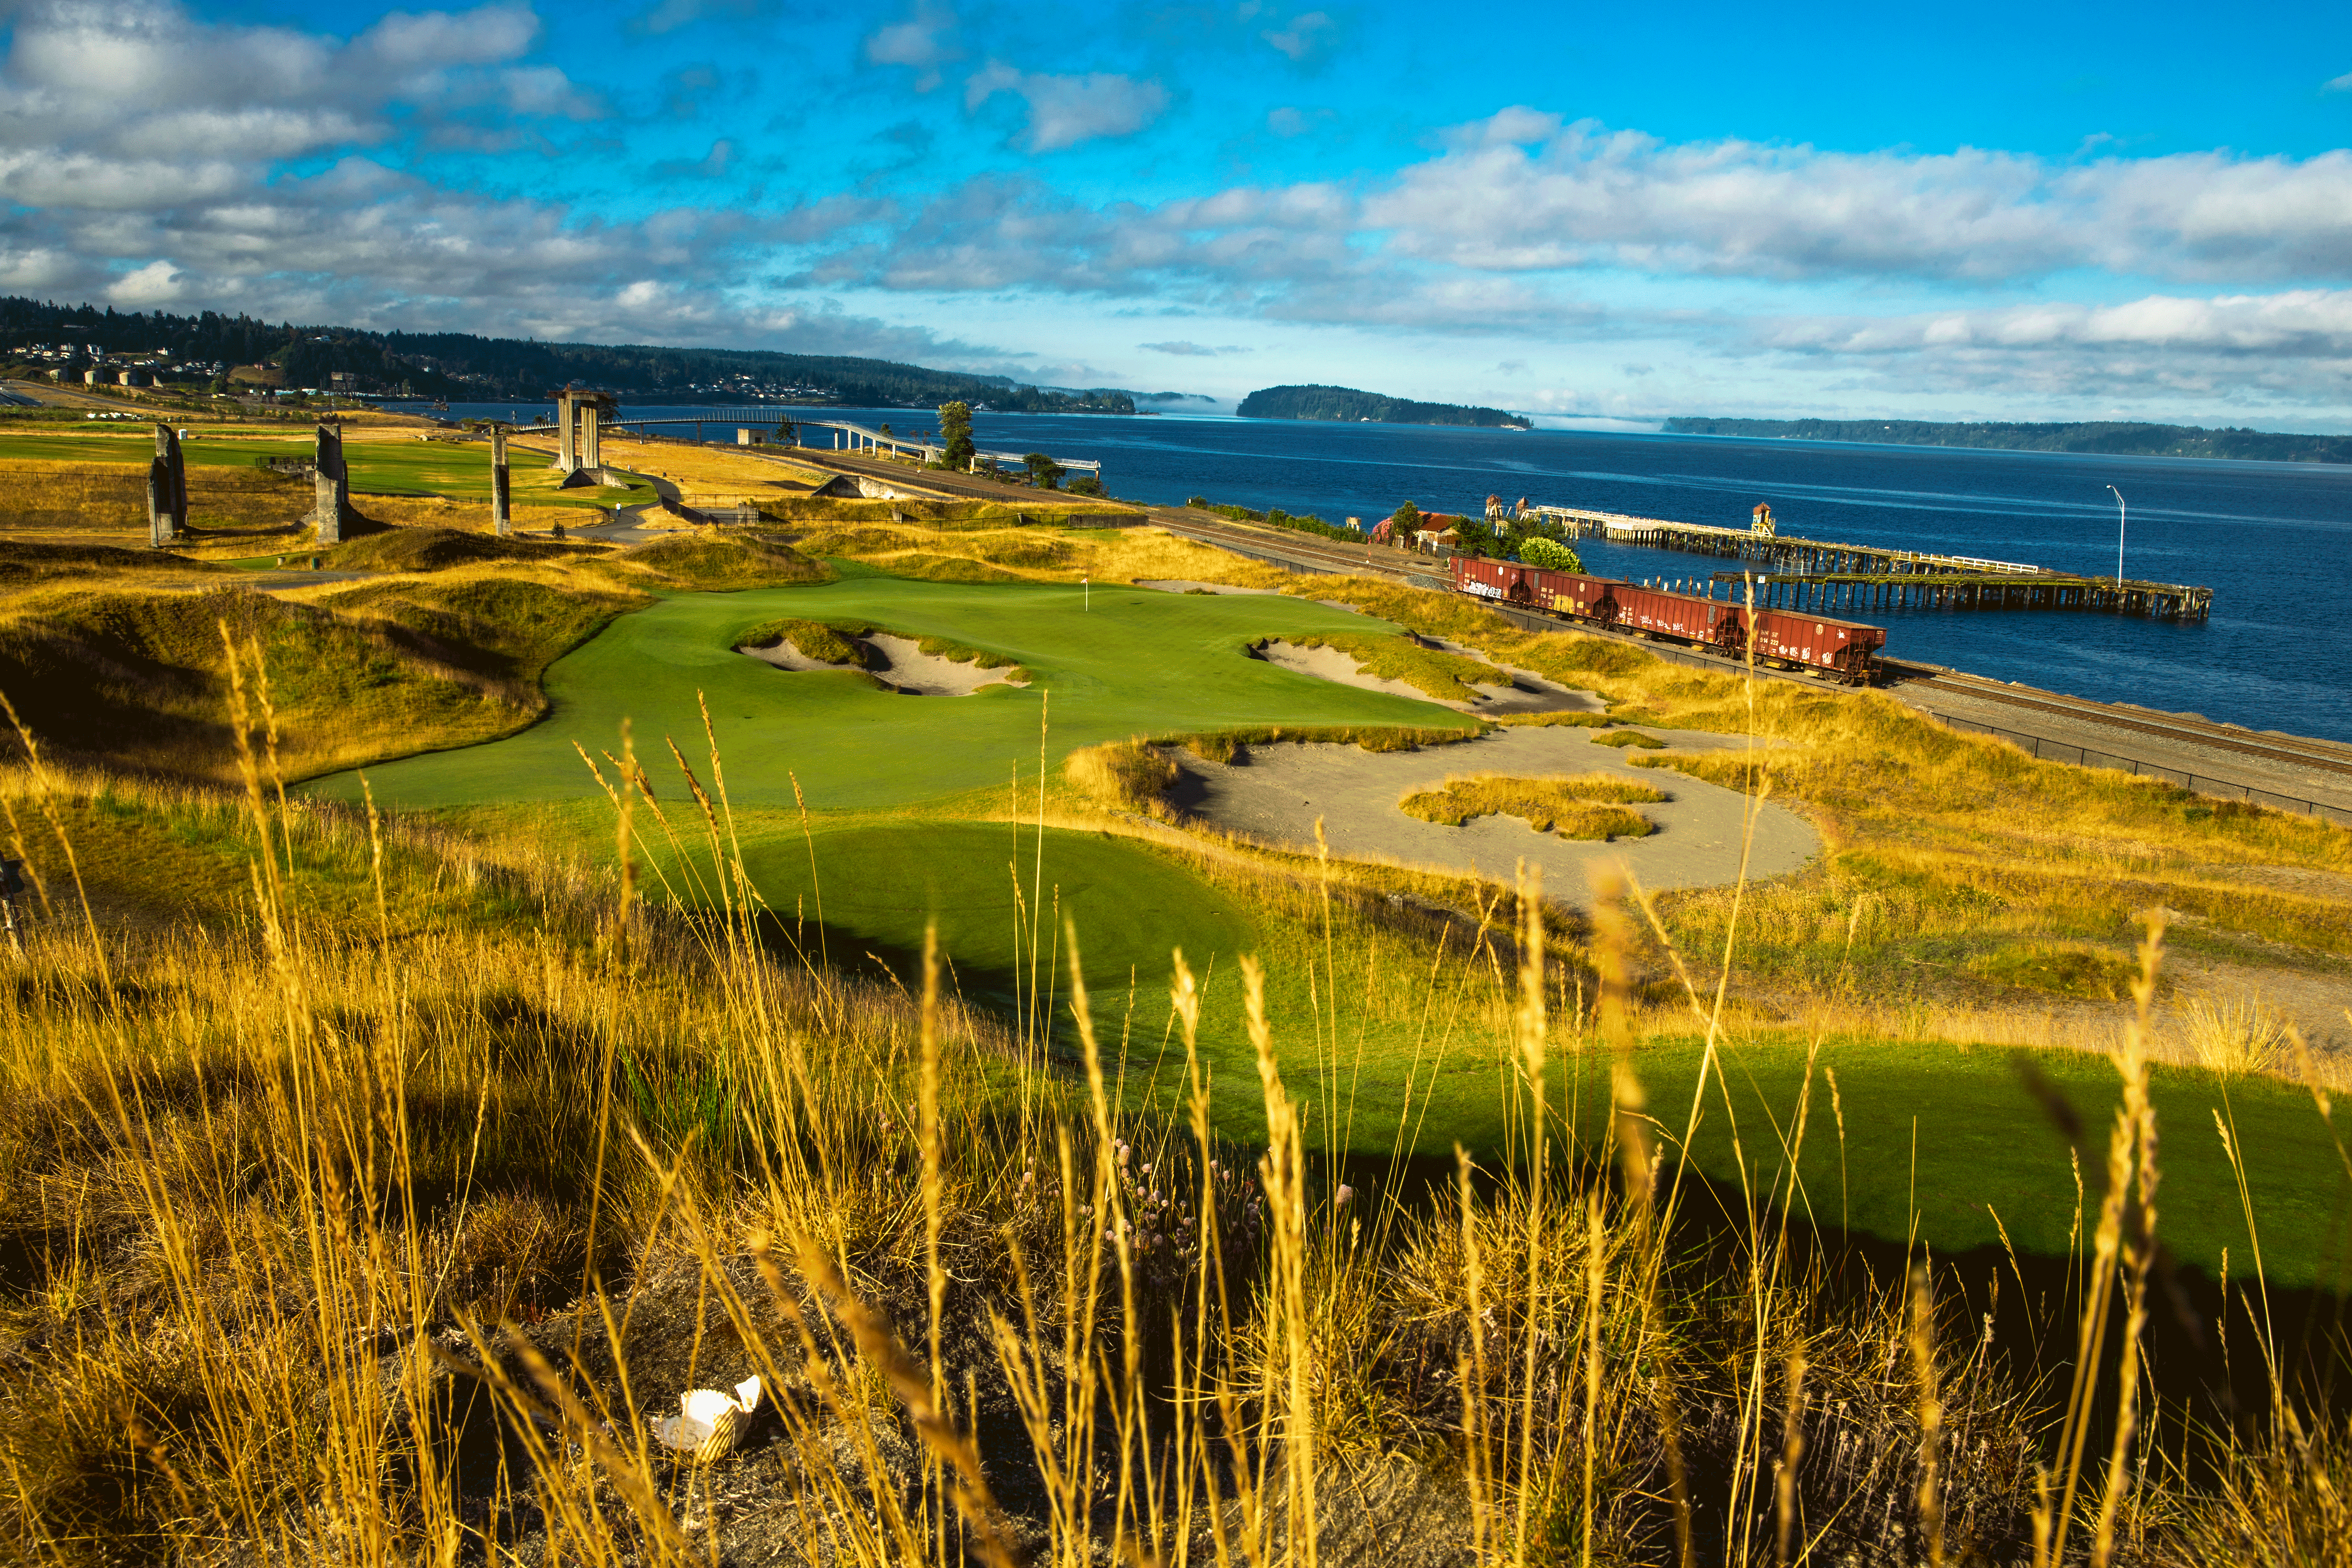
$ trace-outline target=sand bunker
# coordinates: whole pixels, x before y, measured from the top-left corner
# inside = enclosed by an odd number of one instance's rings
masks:
[[[1607,703],[1595,693],[1576,690],[1528,672],[1498,666],[1510,679],[1509,684],[1480,683],[1475,700],[1435,700],[1407,680],[1368,674],[1351,655],[1328,647],[1305,647],[1275,638],[1259,645],[1253,650],[1256,658],[1295,672],[1365,689],[1390,693],[1481,715],[1566,711],[1601,712]],[[1449,645],[1434,644],[1450,652],[1465,652]]]
[[[1286,743],[1250,747],[1228,765],[1178,753],[1181,774],[1172,803],[1221,828],[1311,851],[1318,816],[1335,855],[1477,873],[1508,881],[1521,858],[1542,870],[1547,895],[1565,904],[1587,905],[1594,879],[1622,868],[1650,889],[1718,886],[1737,880],[1740,863],[1744,796],[1669,770],[1632,768],[1618,751],[1593,743],[1594,731],[1570,727],[1512,727],[1476,740],[1410,752],[1370,753],[1351,745]],[[1614,773],[1664,790],[1671,799],[1637,808],[1657,826],[1648,837],[1616,842],[1570,841],[1532,833],[1522,819],[1488,815],[1457,827],[1417,820],[1397,807],[1406,790],[1440,788],[1448,775],[1477,772],[1523,775]],[[1757,880],[1797,870],[1819,852],[1819,835],[1797,815],[1768,801],[1759,812],[1749,875]],[[1681,750],[1744,747],[1745,738],[1661,730]]]
[[[932,695],[968,695],[992,685],[1023,686],[1026,683],[1014,679],[1010,667],[985,669],[973,663],[923,653],[917,639],[877,632],[858,641],[871,651],[866,672],[902,694]],[[789,671],[838,670],[853,667],[812,658],[801,653],[788,638],[764,647],[742,647],[739,651]]]
[[[1246,587],[1192,580],[1174,579],[1134,580],[1135,586],[1177,594],[1198,593],[1223,595],[1281,596],[1279,589]]]

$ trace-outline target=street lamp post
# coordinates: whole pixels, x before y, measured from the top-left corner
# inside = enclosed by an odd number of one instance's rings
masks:
[[[2126,504],[2118,490],[2111,484],[2106,487],[2117,500],[2119,516],[2118,526],[2118,548],[2116,579],[2119,592],[2123,584],[2123,573],[2125,533],[2126,516]]]

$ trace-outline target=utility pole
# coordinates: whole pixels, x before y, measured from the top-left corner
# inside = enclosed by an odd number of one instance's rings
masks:
[[[2110,483],[2107,487],[2117,501],[2119,513],[2117,565],[2116,576],[2119,594],[2123,584],[2125,534],[2126,516],[2126,503],[2119,491]]]

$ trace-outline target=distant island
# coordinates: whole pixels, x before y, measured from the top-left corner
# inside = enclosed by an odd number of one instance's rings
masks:
[[[2313,463],[2352,463],[2352,437],[2260,432],[2245,428],[2209,428],[2129,422],[2017,423],[1675,417],[1664,423],[1667,433],[2111,455],[2161,456]]]
[[[1420,402],[1347,388],[1321,385],[1286,385],[1256,390],[1241,401],[1236,411],[1239,417],[1384,423],[1528,429],[1531,422],[1524,417],[1492,408]]]

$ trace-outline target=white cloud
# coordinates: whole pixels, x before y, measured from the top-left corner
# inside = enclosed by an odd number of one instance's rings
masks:
[[[540,21],[526,3],[502,3],[484,5],[469,12],[388,13],[352,41],[352,51],[399,70],[499,63],[525,55],[540,36]]]
[[[1023,141],[1028,151],[1042,153],[1061,150],[1093,139],[1130,135],[1154,121],[1168,105],[1168,93],[1160,84],[1107,72],[1061,76],[1024,73],[999,61],[992,61],[966,81],[966,109],[976,110],[1002,91],[1024,99],[1030,111]]]
[[[1181,340],[1138,344],[1139,350],[1181,357],[1216,357],[1246,353],[1252,352],[1248,347],[1236,345],[1209,346]]]
[[[170,260],[158,260],[124,274],[107,294],[113,303],[140,307],[151,307],[177,300],[182,295],[180,274]]]
[[[1337,24],[1329,15],[1319,10],[1304,13],[1295,17],[1285,26],[1263,31],[1260,35],[1264,41],[1294,62],[1301,62],[1336,37]]]
[[[880,27],[867,37],[863,47],[866,58],[874,64],[904,67],[917,71],[916,90],[928,93],[940,84],[942,67],[962,55],[954,37],[958,18],[951,8],[919,0],[908,19]]]
[[[2337,92],[2352,91],[2352,72],[2329,80],[2323,85],[2322,91]]]
[[[1444,154],[1409,168],[1363,203],[1362,226],[1388,233],[1398,254],[1478,270],[1532,271],[1602,268],[1787,280],[1830,277],[1938,279],[1977,284],[2017,281],[2084,267],[2191,279],[2352,277],[2352,153],[2328,152],[2302,161],[2209,153],[2059,166],[2028,155],[1968,149],[1942,154],[1827,153],[1807,146],[1727,141],[1679,143],[1514,108],[1453,132]]]
[[[1849,354],[1879,354],[1926,350],[1942,353],[2028,351],[2064,348],[2101,351],[2151,350],[2211,355],[2252,355],[2344,361],[2352,369],[2352,290],[2297,290],[2275,294],[2200,297],[2153,295],[2117,304],[2037,303],[1985,310],[1926,312],[1894,318],[1788,320],[1760,331],[1759,341],[1777,348]]]

